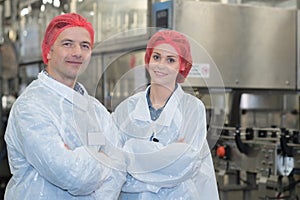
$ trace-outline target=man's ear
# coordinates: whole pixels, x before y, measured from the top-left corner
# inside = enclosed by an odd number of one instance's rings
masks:
[[[47,55],[47,58],[48,60],[51,59],[51,56],[49,52]]]
[[[51,48],[47,55],[47,59],[50,60],[51,58],[51,52],[53,51],[52,46]]]

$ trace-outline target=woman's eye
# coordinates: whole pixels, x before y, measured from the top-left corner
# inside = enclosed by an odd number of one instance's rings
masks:
[[[172,58],[169,58],[168,61],[169,63],[173,63],[177,61],[176,60]]]
[[[153,55],[153,59],[156,60],[160,59],[159,58],[159,56],[157,55]]]

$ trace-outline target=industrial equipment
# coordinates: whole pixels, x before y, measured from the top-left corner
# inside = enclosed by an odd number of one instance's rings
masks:
[[[250,127],[246,128],[236,127],[223,127],[221,135],[213,151],[215,157],[214,164],[217,170],[217,175],[221,199],[231,199],[229,194],[239,191],[244,199],[298,199],[299,197],[299,177],[300,164],[299,160],[300,152],[299,130],[270,127],[271,128],[260,128]]]
[[[197,69],[199,65],[206,66],[204,73],[189,76],[187,81],[193,88],[192,93],[202,100],[207,107],[208,140],[211,145],[221,200],[236,199],[248,200],[253,199],[287,199],[292,200],[300,198],[299,187],[300,148],[299,139],[300,120],[299,75],[299,57],[297,53],[299,48],[299,15],[297,7],[267,6],[259,6],[251,4],[225,4],[213,2],[175,0],[154,4],[152,11],[152,23],[156,26],[172,28],[186,34],[192,38],[206,50],[216,65],[217,69],[197,52],[193,57],[197,61],[193,65],[193,69]],[[215,122],[211,120],[211,115],[216,115],[215,119],[221,119],[224,114],[225,124],[217,127]],[[211,94],[213,88],[217,90],[224,87],[225,95],[217,92]],[[218,100],[216,104],[212,105],[212,99]],[[217,81],[220,73],[223,81]]]

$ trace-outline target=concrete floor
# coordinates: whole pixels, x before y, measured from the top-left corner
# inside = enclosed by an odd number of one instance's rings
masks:
[[[5,188],[11,176],[8,165],[8,161],[7,158],[4,158],[0,163],[0,200],[3,200],[4,196],[4,194]]]

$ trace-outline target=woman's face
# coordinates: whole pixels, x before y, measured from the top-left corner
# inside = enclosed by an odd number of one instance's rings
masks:
[[[180,59],[177,52],[174,47],[168,44],[161,44],[157,46],[156,46],[153,51],[149,62],[149,69],[148,69],[151,79],[151,83],[167,86],[165,87],[174,87],[176,80],[180,67]]]

